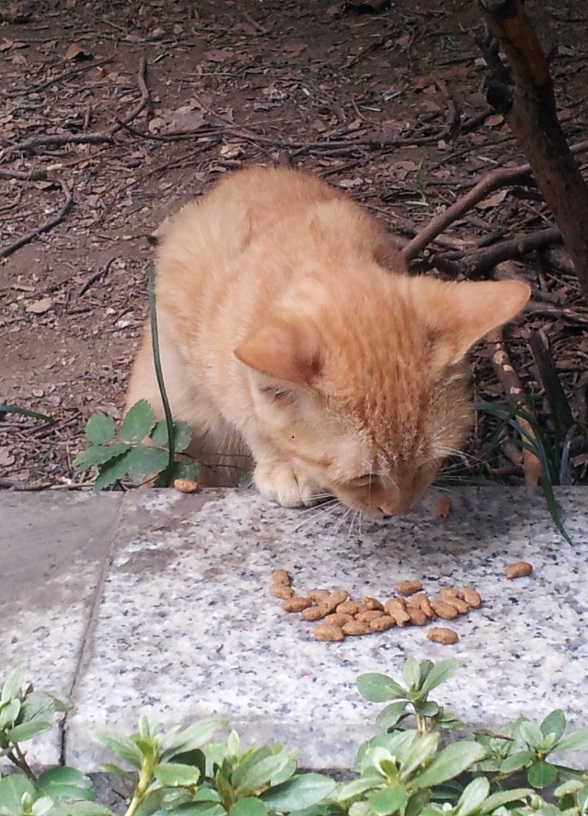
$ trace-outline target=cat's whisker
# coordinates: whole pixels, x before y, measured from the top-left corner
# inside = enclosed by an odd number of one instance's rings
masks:
[[[341,506],[337,499],[330,497],[333,499],[318,505],[314,505],[299,512],[306,515],[302,522],[294,528],[294,532],[299,532],[304,529],[322,522],[322,523],[337,511],[337,509]]]

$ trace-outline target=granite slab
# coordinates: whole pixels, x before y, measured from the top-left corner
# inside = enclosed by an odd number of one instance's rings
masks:
[[[79,663],[94,607],[99,595],[102,573],[107,565],[123,495],[114,493],[98,496],[88,493],[59,493],[47,491],[39,494],[3,492],[0,496],[0,648],[2,677],[18,665],[26,665],[28,679],[39,689],[53,692],[66,699],[72,697]],[[61,733],[54,730],[30,743],[29,761],[45,764],[58,762],[61,752]]]
[[[406,657],[457,657],[462,665],[451,683],[439,691],[438,700],[471,724],[497,725],[526,712],[541,717],[557,706],[563,708],[571,724],[588,726],[588,602],[585,589],[588,570],[586,489],[559,489],[558,498],[573,545],[566,543],[553,526],[541,492],[529,489],[467,488],[451,491],[454,512],[448,519],[435,516],[435,491],[409,516],[378,521],[361,519],[340,507],[287,510],[272,505],[250,489],[186,496],[170,491],[137,491],[124,497],[111,565],[106,576],[74,692],[75,707],[67,722],[66,759],[89,771],[108,758],[88,737],[88,727],[107,723],[133,730],[142,707],[151,706],[165,726],[184,723],[214,712],[224,713],[245,740],[281,742],[298,749],[303,768],[350,768],[359,743],[372,733],[378,707],[361,699],[354,682],[359,672],[382,671],[398,677]],[[442,586],[476,585],[485,600],[484,606],[452,624],[461,638],[452,648],[427,641],[423,628],[412,627],[337,643],[320,643],[313,638],[313,625],[281,610],[280,602],[268,595],[269,575],[274,568],[288,569],[301,593],[317,586],[345,587],[354,597],[387,596],[398,579],[420,578],[431,595]],[[502,567],[521,558],[534,564],[533,576],[509,582]]]

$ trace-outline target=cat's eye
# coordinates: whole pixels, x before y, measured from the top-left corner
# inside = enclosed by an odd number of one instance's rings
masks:
[[[277,401],[283,401],[292,399],[292,392],[287,389],[276,386],[261,386],[259,390],[262,394],[266,396],[270,399]]]
[[[351,481],[351,486],[360,488],[372,486],[379,478],[376,474],[366,473],[352,480]]]

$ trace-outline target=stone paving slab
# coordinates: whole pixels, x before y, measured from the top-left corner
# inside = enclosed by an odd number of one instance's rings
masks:
[[[554,529],[540,491],[472,488],[452,491],[454,511],[448,520],[435,517],[433,492],[418,510],[403,518],[361,522],[342,509],[285,510],[272,505],[250,490],[185,496],[169,491],[136,491],[124,497],[111,565],[106,575],[74,691],[75,708],[67,724],[67,759],[89,771],[106,757],[88,738],[88,727],[109,722],[133,730],[141,706],[151,705],[166,725],[186,722],[214,712],[223,712],[245,740],[280,741],[298,749],[302,767],[331,768],[350,767],[358,744],[371,733],[378,708],[359,697],[354,678],[363,671],[382,671],[398,676],[407,655],[434,659],[455,655],[462,665],[452,684],[439,693],[439,700],[471,724],[497,725],[526,712],[539,717],[560,706],[574,725],[588,726],[588,602],[585,589],[588,570],[586,490],[560,489],[558,497],[574,546],[567,544]],[[461,639],[454,648],[432,644],[420,628],[393,629],[383,634],[324,644],[313,639],[313,625],[282,611],[279,602],[268,595],[269,573],[278,566],[288,569],[301,592],[320,585],[346,587],[354,597],[386,596],[399,578],[420,578],[431,595],[444,585],[475,584],[486,600],[483,608],[454,623]],[[521,558],[535,567],[533,576],[509,582],[502,572],[504,565]]]
[[[100,592],[102,574],[108,563],[123,494],[60,493],[47,491],[40,493],[1,492],[0,497],[0,667],[3,677],[17,665],[27,665],[27,677],[39,689],[51,691],[67,699],[71,697],[87,630]],[[60,734],[54,731],[35,740],[30,751],[30,760],[45,764],[58,762],[61,749]]]

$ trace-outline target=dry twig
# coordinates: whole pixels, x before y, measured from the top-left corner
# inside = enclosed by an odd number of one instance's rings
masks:
[[[61,180],[58,180],[65,197],[65,202],[57,215],[46,221],[39,227],[27,233],[17,240],[0,251],[0,259],[7,257],[23,246],[29,243],[43,233],[47,232],[62,221],[69,210],[73,202],[72,194],[65,182]]]

